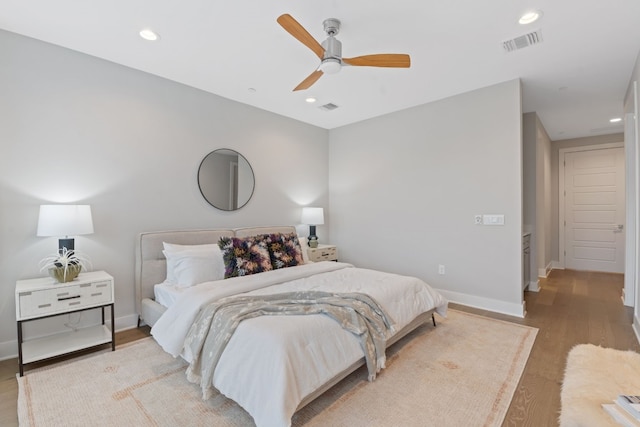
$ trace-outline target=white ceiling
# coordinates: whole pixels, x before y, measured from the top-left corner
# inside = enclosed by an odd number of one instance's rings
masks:
[[[622,125],[609,123],[610,118],[622,115],[623,100],[640,46],[640,0],[442,0],[325,0],[321,1],[215,0],[0,0],[0,28],[99,57],[308,123],[329,129],[432,101],[515,78],[523,79],[523,112],[537,111],[552,140],[621,132]],[[321,21],[332,16],[343,21],[339,36],[345,57],[377,53],[409,53],[413,64],[409,70],[345,66],[338,75],[325,75],[307,91],[291,92],[319,64],[316,55],[280,27],[275,18],[284,13],[292,14],[320,43],[325,37]],[[543,43],[506,54],[501,42],[540,29]],[[538,22],[525,26],[516,23],[520,15],[532,7],[545,13]],[[161,35],[161,40],[151,43],[138,37],[138,31],[148,26]],[[341,107],[329,113],[317,107],[330,102]],[[304,99],[311,95],[319,99],[316,104],[306,104]]]

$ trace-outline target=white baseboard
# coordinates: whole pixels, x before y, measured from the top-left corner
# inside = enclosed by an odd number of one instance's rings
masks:
[[[564,265],[563,265],[558,261],[552,261],[551,266],[552,264],[552,269],[563,270],[564,270]]]
[[[509,315],[517,317],[524,318],[525,310],[524,302],[520,304],[513,303],[482,297],[439,289],[438,290],[448,301],[467,306],[486,310]]]
[[[137,327],[138,315],[136,314],[120,317],[115,319],[116,327],[116,332],[132,329]]]
[[[634,316],[634,321],[632,327],[634,331],[638,343],[640,343],[640,320],[639,318]]]
[[[539,280],[534,280],[536,281],[530,281],[527,287],[527,290],[533,292],[539,292],[540,289],[539,284]]]
[[[17,339],[9,341],[0,342],[0,361],[4,360],[18,357],[18,348]],[[137,327],[137,322],[138,316],[134,314],[130,315],[121,317],[115,319],[116,328],[116,332],[131,329]],[[108,318],[106,323],[110,323]]]
[[[538,271],[538,277],[543,278],[547,278],[553,268],[552,265],[554,263],[550,262],[545,268],[539,268]]]
[[[17,340],[11,340],[13,341],[0,342],[0,361],[12,358],[17,358]]]

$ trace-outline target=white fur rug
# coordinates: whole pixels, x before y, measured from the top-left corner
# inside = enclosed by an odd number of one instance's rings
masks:
[[[576,345],[569,353],[561,393],[561,408],[560,427],[619,426],[600,406],[604,403],[612,403],[619,394],[640,394],[640,354],[633,351],[623,351],[600,347],[589,344]]]

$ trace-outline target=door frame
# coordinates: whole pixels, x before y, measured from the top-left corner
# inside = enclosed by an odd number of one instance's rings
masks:
[[[565,203],[564,199],[565,185],[565,153],[578,152],[593,151],[612,148],[624,148],[624,142],[617,142],[615,143],[610,143],[564,148],[559,150],[558,161],[558,226],[559,233],[558,237],[559,243],[559,268],[564,269],[565,265]],[[625,226],[625,261],[627,252],[630,250],[628,242],[628,228]],[[625,208],[627,205],[627,194],[625,189]],[[625,172],[625,184],[626,182],[626,170]],[[625,163],[626,161],[626,152],[625,154]]]
[[[625,129],[624,133],[625,141],[625,145],[627,184],[626,195],[627,199],[626,220],[626,229],[627,249],[625,264],[625,270],[623,302],[625,306],[635,306],[637,291],[637,268],[638,262],[636,259],[638,252],[638,223],[639,201],[637,196],[638,192],[638,139],[636,134],[635,113],[625,113]]]

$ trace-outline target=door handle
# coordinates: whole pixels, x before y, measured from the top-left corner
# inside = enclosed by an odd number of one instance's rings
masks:
[[[614,232],[619,233],[623,231],[624,227],[624,225],[622,224],[618,224],[614,225]]]

